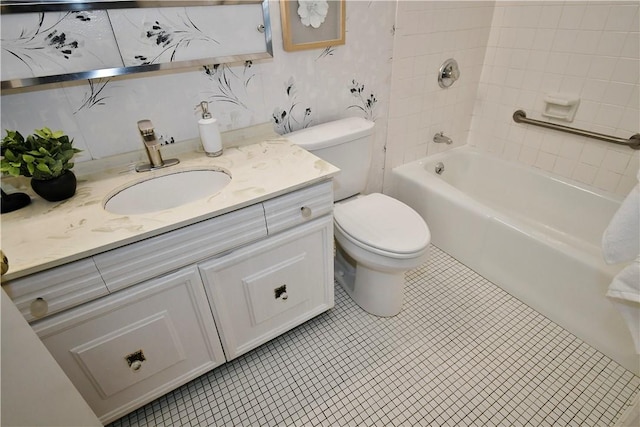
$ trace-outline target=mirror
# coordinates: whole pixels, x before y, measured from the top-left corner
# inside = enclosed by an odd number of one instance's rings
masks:
[[[2,77],[2,90],[56,82],[107,77],[144,72],[214,64],[241,62],[273,57],[268,0],[220,1],[198,0],[100,0],[84,1],[62,0],[14,0],[0,2],[2,51],[0,62]]]

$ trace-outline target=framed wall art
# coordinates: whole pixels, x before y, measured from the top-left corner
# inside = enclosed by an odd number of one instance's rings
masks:
[[[295,51],[309,49],[314,49],[345,44],[346,0],[281,0],[280,4],[284,50],[289,51]]]

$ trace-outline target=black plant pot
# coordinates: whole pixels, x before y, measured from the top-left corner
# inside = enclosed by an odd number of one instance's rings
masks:
[[[75,194],[77,183],[76,178],[72,171],[68,170],[58,177],[48,180],[37,180],[32,178],[31,183],[32,189],[40,196],[46,200],[52,202],[61,201],[70,198]]]

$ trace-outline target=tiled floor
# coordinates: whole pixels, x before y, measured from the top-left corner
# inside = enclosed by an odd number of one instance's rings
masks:
[[[336,285],[336,308],[239,358],[222,366],[115,422],[112,426],[175,426],[179,425],[252,426],[370,426],[483,426],[611,426],[640,388],[639,378],[433,246],[430,259],[425,265],[408,273],[404,311],[396,317],[383,319],[365,313]]]

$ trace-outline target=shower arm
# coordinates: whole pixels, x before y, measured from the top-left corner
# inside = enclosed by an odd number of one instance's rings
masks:
[[[628,146],[636,150],[640,149],[640,133],[636,133],[627,139],[612,136],[585,130],[570,127],[553,123],[527,118],[526,113],[522,110],[518,110],[513,113],[513,120],[518,123],[524,123],[569,133],[592,138],[616,144]]]

